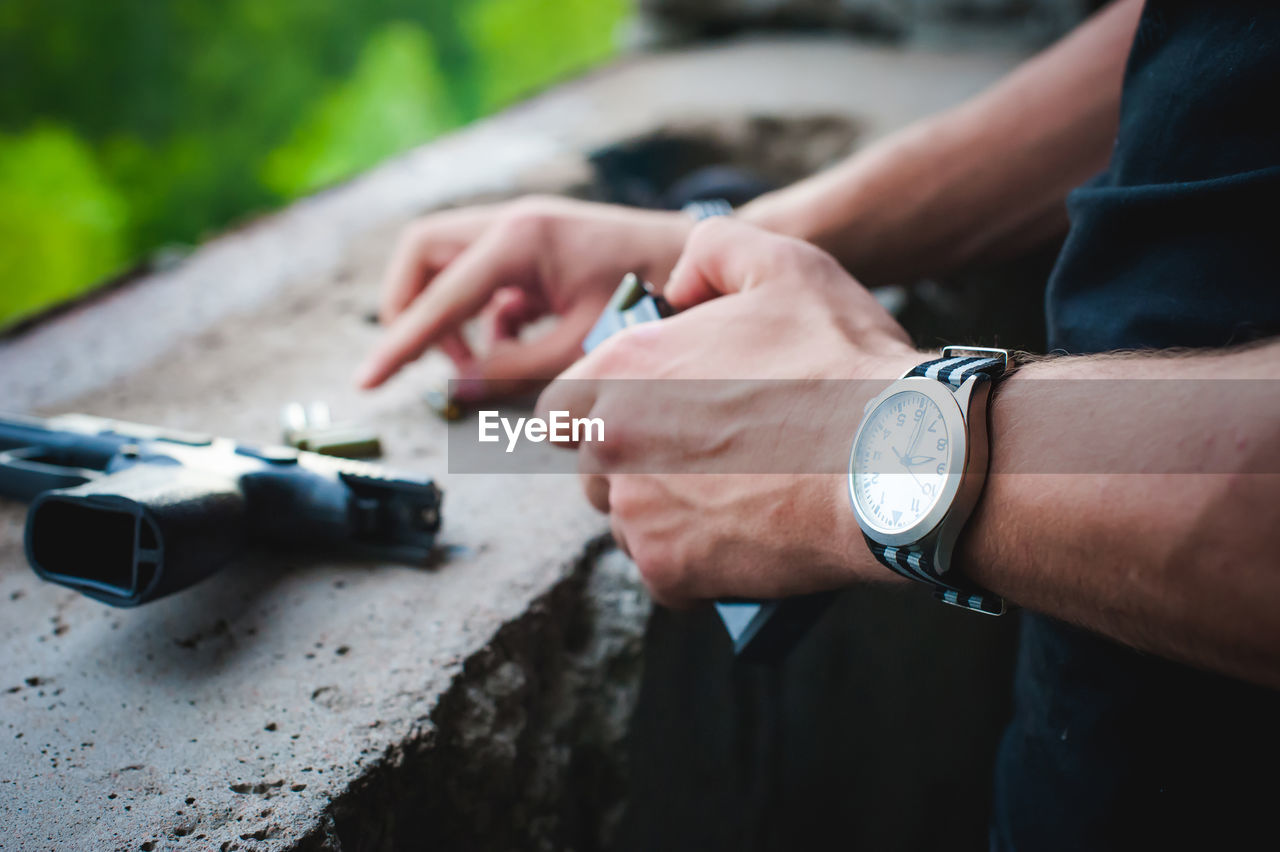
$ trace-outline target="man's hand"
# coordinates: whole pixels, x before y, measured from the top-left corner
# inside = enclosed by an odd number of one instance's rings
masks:
[[[457,388],[464,397],[475,399],[499,395],[527,380],[552,378],[581,355],[580,344],[624,273],[635,272],[653,281],[664,281],[694,223],[679,213],[637,210],[558,198],[531,197],[504,204],[433,213],[413,224],[402,238],[386,274],[379,319],[390,328],[358,374],[357,382],[366,389],[379,385],[430,347],[438,346],[454,360],[461,380]],[[487,345],[483,353],[474,353],[461,334],[463,323],[482,313],[487,321]],[[519,339],[521,330],[529,323],[547,314],[559,315],[561,321],[547,333],[531,341]]]
[[[869,381],[827,382],[769,380],[880,379],[888,383],[923,358],[910,345],[905,331],[829,255],[801,241],[774,235],[731,220],[712,220],[696,227],[664,293],[681,313],[660,323],[645,324],[616,335],[560,377],[539,399],[539,411],[568,410],[573,417],[596,416],[605,422],[607,442],[580,445],[584,489],[593,505],[609,514],[616,539],[636,561],[654,597],[668,605],[721,596],[776,597],[841,586],[859,577],[888,580],[894,575],[874,563],[863,543],[847,500],[843,474],[807,472],[749,473],[789,447],[798,460],[827,453],[845,459],[865,401],[883,384]],[[642,384],[603,379],[718,380],[713,386],[688,384],[695,399],[690,405],[648,404]]]

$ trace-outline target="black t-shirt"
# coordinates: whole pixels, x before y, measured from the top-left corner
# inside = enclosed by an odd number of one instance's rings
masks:
[[[1128,62],[1118,134],[1108,171],[1067,199],[1072,226],[1046,294],[1051,347],[1074,354],[1133,348],[1219,347],[1280,334],[1280,2],[1165,2],[1148,0]],[[997,765],[992,844],[994,849],[1047,850],[1276,848],[1280,841],[1280,693],[1154,658],[1040,616],[1024,613],[1015,686],[1015,715],[1003,739]]]

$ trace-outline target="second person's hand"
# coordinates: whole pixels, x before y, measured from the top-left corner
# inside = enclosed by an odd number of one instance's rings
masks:
[[[676,212],[642,210],[552,197],[532,196],[501,204],[471,207],[431,214],[412,224],[401,239],[386,274],[378,317],[388,330],[359,371],[356,382],[365,389],[378,386],[431,347],[438,346],[454,361],[459,376],[458,395],[469,400],[500,396],[530,380],[551,379],[581,355],[581,343],[622,276],[631,271],[657,283],[666,280],[694,223],[688,217]],[[474,352],[460,333],[465,322],[482,314],[486,322],[486,347]],[[555,326],[534,340],[521,339],[520,332],[527,324],[551,313],[560,318]]]

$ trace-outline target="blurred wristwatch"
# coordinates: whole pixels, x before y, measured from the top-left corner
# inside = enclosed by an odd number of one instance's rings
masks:
[[[725,199],[705,199],[690,201],[681,208],[681,212],[697,221],[715,217],[732,215],[733,210],[732,205]]]

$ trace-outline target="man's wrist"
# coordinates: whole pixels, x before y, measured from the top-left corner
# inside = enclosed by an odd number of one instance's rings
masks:
[[[878,175],[880,156],[876,148],[861,153],[833,170],[759,197],[735,212],[736,217],[772,232],[810,242],[835,256],[843,267],[865,284],[892,283],[879,270],[899,266],[885,249],[902,241],[902,233],[890,226],[897,204],[893,194],[886,195],[885,181]]]
[[[762,195],[739,208],[735,213],[736,217],[753,225],[781,235],[793,237],[811,242],[809,230],[809,216],[806,209],[808,205],[801,203],[794,203],[796,193],[800,190],[798,185]]]

